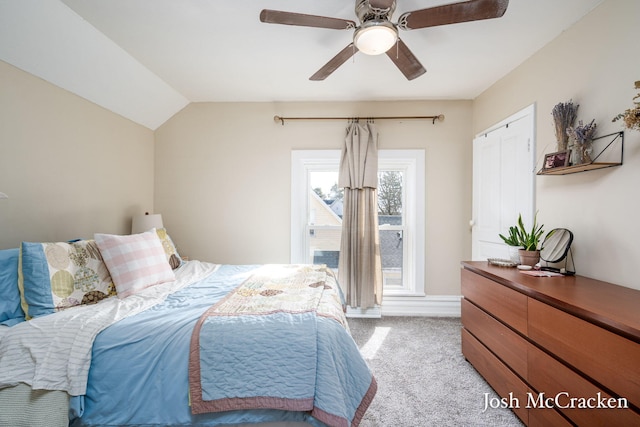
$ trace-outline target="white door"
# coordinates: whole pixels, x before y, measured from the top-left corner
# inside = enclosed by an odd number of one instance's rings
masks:
[[[473,216],[471,221],[472,229],[472,260],[485,260],[489,258],[509,258],[508,249],[498,234],[506,235],[510,226],[515,225],[519,214],[522,214],[525,225],[531,226],[534,214],[535,161],[534,124],[534,109],[532,105],[477,136],[473,142]]]

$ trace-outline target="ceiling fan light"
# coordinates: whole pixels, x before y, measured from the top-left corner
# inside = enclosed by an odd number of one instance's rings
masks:
[[[366,21],[361,27],[357,29],[354,35],[354,43],[358,50],[368,55],[377,55],[382,54],[389,50],[396,42],[398,37],[396,28],[387,21]]]

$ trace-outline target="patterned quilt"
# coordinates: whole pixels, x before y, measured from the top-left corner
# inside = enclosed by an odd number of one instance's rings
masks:
[[[192,410],[194,414],[242,409],[279,409],[295,411],[309,411],[314,417],[331,426],[357,426],[376,392],[376,382],[349,333],[344,311],[343,298],[332,271],[324,266],[312,265],[265,265],[222,300],[205,312],[196,325],[191,341],[189,375]]]

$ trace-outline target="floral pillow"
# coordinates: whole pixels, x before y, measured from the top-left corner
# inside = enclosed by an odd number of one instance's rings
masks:
[[[105,298],[116,295],[115,286],[94,240],[82,240],[73,242],[35,243],[23,242],[21,247],[19,275],[19,284],[22,300],[22,307],[28,319],[40,316],[79,305],[93,304]]]
[[[181,266],[183,262],[172,240],[168,234],[165,228],[156,229],[157,234],[161,242],[168,261],[172,269],[175,269]]]

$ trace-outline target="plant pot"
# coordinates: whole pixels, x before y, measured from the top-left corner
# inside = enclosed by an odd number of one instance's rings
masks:
[[[520,263],[523,265],[534,266],[539,262],[540,258],[540,250],[532,251],[528,251],[523,249],[519,249]]]
[[[507,246],[508,248],[509,260],[515,263],[520,263],[520,259],[519,250],[523,248],[522,246]]]

